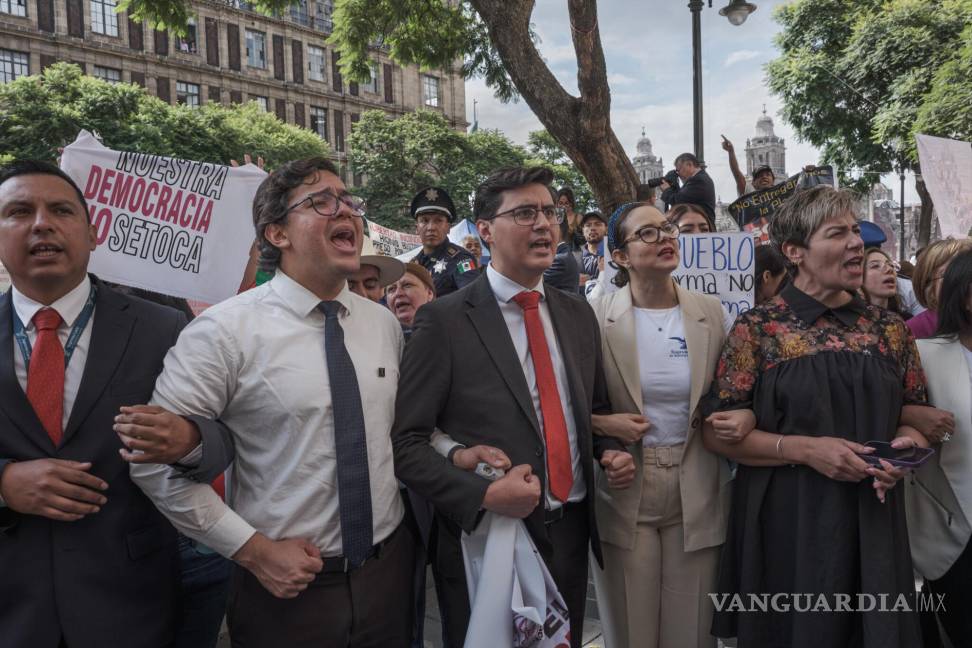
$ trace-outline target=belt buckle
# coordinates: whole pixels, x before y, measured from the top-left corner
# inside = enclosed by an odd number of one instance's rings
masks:
[[[655,464],[661,467],[672,467],[672,452],[670,447],[657,447],[655,450]]]

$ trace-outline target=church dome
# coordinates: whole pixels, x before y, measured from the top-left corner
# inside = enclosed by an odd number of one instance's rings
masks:
[[[764,107],[763,115],[757,120],[756,127],[756,132],[758,137],[775,137],[774,128],[774,124],[772,118],[767,115]]]
[[[636,147],[639,156],[649,156],[653,155],[652,148],[652,144],[650,139],[646,137],[644,129],[642,129],[642,137],[638,141]]]

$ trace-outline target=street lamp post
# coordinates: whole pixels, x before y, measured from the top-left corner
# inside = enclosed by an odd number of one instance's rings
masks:
[[[689,0],[688,7],[692,15],[693,76],[693,126],[695,155],[702,164],[704,159],[703,143],[702,73],[701,38],[701,11],[704,5],[704,0]],[[756,10],[757,6],[744,0],[731,0],[728,5],[719,11],[720,15],[725,16],[731,24],[739,26],[744,23],[750,13]],[[713,1],[708,0],[710,9]]]
[[[899,166],[900,189],[899,222],[901,235],[899,246],[899,261],[905,261],[905,210],[904,201],[905,179],[904,165]]]

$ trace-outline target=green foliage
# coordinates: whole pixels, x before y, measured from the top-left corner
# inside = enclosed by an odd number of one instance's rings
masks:
[[[782,55],[767,65],[769,88],[783,100],[783,118],[792,125],[800,138],[822,149],[823,158],[839,167],[842,184],[855,184],[847,170],[862,169],[872,172],[857,179],[857,187],[863,189],[875,180],[874,173],[917,161],[914,136],[919,130],[918,115],[937,115],[926,120],[922,132],[928,132],[928,126],[943,122],[957,125],[968,118],[971,102],[953,102],[945,114],[933,105],[948,99],[945,85],[965,74],[962,84],[968,87],[969,51],[961,61],[963,31],[972,19],[971,0],[861,0],[851,3],[841,0],[798,0],[777,9],[776,18],[783,28],[775,40]]]
[[[503,102],[515,99],[518,95],[495,48],[491,44],[487,28],[467,1],[447,2],[440,0],[336,0],[334,14],[334,32],[327,41],[341,51],[341,70],[348,78],[364,82],[369,78],[369,46],[376,43],[388,48],[390,56],[401,65],[417,64],[420,68],[450,69],[458,64],[464,77],[481,76]]]
[[[58,147],[69,145],[82,128],[97,133],[105,145],[116,150],[130,150],[194,160],[226,164],[232,159],[242,159],[244,152],[263,157],[269,170],[290,159],[328,154],[328,145],[312,132],[285,124],[253,103],[226,107],[212,102],[194,109],[183,106],[172,106],[148,94],[140,87],[128,84],[114,84],[83,75],[76,65],[60,63],[46,69],[43,74],[24,77],[0,86],[0,150],[13,157],[55,160]]]
[[[598,206],[588,182],[568,157],[560,145],[547,130],[533,131],[528,135],[527,150],[532,162],[550,168],[555,174],[554,184],[556,188],[570,187],[574,193],[576,205],[575,212],[582,214],[588,211],[598,209]]]
[[[963,30],[957,54],[935,72],[931,88],[918,111],[915,132],[927,133],[957,139],[972,140],[972,23]]]
[[[476,187],[494,170],[498,167],[523,164],[526,153],[497,131],[484,130],[468,135],[455,131],[440,113],[428,110],[420,110],[392,120],[379,110],[364,112],[349,138],[349,159],[354,172],[367,174],[367,184],[359,192],[368,200],[368,219],[398,230],[411,231],[414,225],[408,214],[408,206],[416,191],[431,185],[441,186],[447,190],[455,203],[459,217],[471,217],[472,197]]]

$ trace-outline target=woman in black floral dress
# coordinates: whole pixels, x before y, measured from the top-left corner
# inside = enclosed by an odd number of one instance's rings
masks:
[[[707,404],[708,412],[745,408],[756,411],[757,428],[737,444],[723,439],[707,424],[704,436],[708,448],[739,462],[729,528],[720,566],[713,635],[738,638],[738,648],[915,648],[920,645],[916,615],[902,608],[915,609],[914,584],[901,494],[892,488],[905,473],[882,461],[882,468],[871,467],[859,457],[868,441],[892,441],[897,448],[928,443],[915,429],[898,425],[902,405],[926,402],[924,378],[913,338],[900,318],[855,296],[863,277],[863,245],[854,214],[856,200],[852,194],[823,186],[799,192],[775,217],[769,233],[789,263],[794,281],[773,299],[740,316],[727,339]]]

